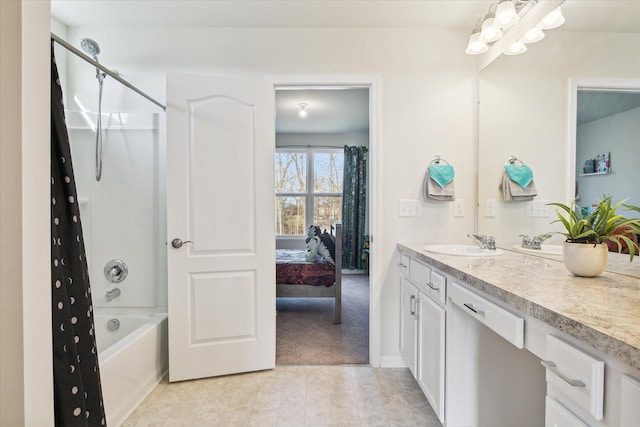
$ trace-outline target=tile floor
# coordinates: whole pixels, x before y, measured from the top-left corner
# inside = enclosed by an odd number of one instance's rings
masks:
[[[372,368],[366,365],[350,366],[278,366],[272,370],[175,383],[161,382],[125,422],[123,426],[222,426],[226,427],[245,426],[275,426],[279,427],[326,426],[400,426],[442,427],[408,369]]]

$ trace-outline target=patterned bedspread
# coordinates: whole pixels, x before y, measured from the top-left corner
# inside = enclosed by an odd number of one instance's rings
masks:
[[[276,252],[276,284],[295,284],[330,287],[335,283],[335,266],[319,257],[317,262],[310,262],[305,259],[306,250],[288,250],[278,249]]]

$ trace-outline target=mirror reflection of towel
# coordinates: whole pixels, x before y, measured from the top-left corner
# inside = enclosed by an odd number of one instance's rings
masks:
[[[537,197],[537,191],[533,179],[529,180],[527,185],[523,188],[520,184],[510,178],[506,169],[503,173],[502,181],[500,187],[505,201],[532,201],[536,195]]]
[[[453,175],[453,168],[449,165],[450,170],[445,171],[448,175],[444,181],[438,175],[438,179],[442,182],[447,182],[446,185],[442,186],[437,182],[434,179],[431,175],[431,166],[425,175],[423,186],[423,200],[450,201],[455,201],[455,193]]]

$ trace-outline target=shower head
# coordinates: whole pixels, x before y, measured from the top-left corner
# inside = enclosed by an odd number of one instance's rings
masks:
[[[97,42],[89,38],[85,38],[81,40],[80,44],[82,48],[87,54],[92,55],[95,61],[97,61],[97,56],[100,52],[100,48]]]

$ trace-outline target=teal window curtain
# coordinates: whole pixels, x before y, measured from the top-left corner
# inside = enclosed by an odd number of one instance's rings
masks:
[[[365,246],[365,220],[367,204],[367,175],[368,153],[367,147],[355,147],[344,146],[344,155],[343,194],[342,222],[343,226],[343,252],[342,265],[344,269],[367,270],[366,261],[363,255]]]

